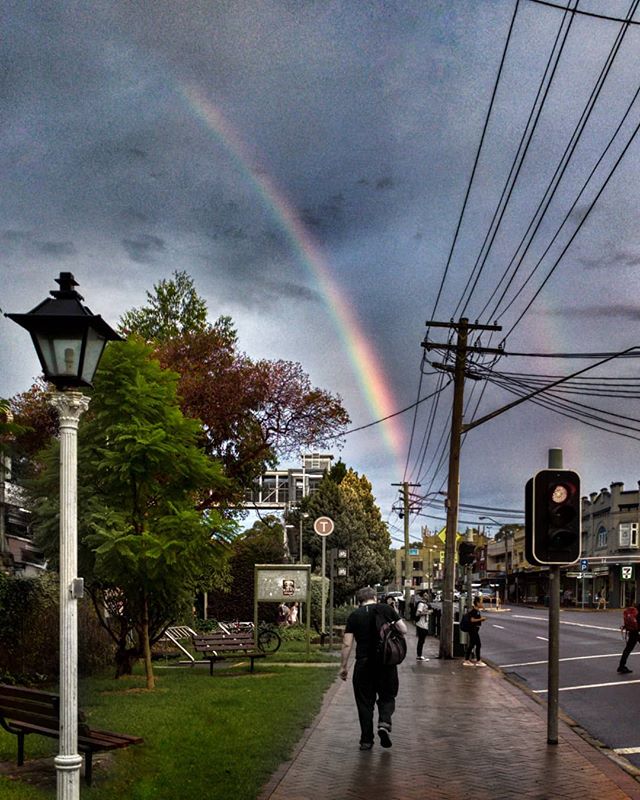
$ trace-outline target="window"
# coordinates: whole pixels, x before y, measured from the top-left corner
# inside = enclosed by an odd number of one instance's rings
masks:
[[[421,561],[413,561],[413,571],[422,571],[423,569],[423,562]]]
[[[603,525],[598,530],[597,534],[597,538],[596,547],[599,548],[603,548],[607,546],[607,541],[608,537],[607,530]]]
[[[638,548],[638,522],[625,522],[619,524],[619,548]]]

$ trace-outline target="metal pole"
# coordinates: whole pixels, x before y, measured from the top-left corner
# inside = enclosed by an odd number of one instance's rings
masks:
[[[332,548],[330,551],[330,577],[329,610],[329,622],[330,634],[329,641],[330,649],[333,650],[334,607],[334,599],[335,559],[336,548]]]
[[[303,517],[300,513],[299,524],[299,563],[302,564],[303,562],[303,545],[302,541],[303,537]]]
[[[89,405],[89,399],[78,392],[70,391],[51,394],[50,402],[58,411],[60,423],[60,667],[59,754],[53,759],[57,772],[57,800],[79,800],[81,757],[78,753],[78,666],[77,599],[83,595],[77,579],[77,433],[80,417]]]
[[[548,703],[547,740],[548,744],[558,745],[559,676],[559,625],[560,603],[560,568],[557,564],[549,567],[549,627],[548,660]],[[561,449],[554,448],[548,451],[548,467],[552,469],[562,469],[563,463],[563,454]]]
[[[405,572],[404,601],[404,616],[406,620],[410,619],[410,586],[411,574],[409,568],[409,487],[408,482],[403,482],[402,487],[403,491],[404,525]]]
[[[325,580],[326,576],[326,537],[322,535],[322,554],[321,573],[322,577],[321,604],[321,630],[324,635],[325,632],[325,614],[326,592]]]

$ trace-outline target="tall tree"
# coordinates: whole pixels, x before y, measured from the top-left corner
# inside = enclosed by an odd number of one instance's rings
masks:
[[[336,578],[334,585],[336,603],[343,602],[362,586],[388,582],[394,574],[393,557],[391,551],[391,540],[387,525],[382,520],[380,512],[373,497],[371,484],[365,476],[360,476],[351,467],[345,471],[339,462],[323,480],[318,489],[306,502],[303,508],[310,512],[310,518],[327,515],[334,521],[335,529],[326,542],[329,548],[346,548],[349,552],[349,575],[345,578]],[[305,538],[304,549],[310,558],[313,569],[317,570],[320,564],[321,548],[320,537],[312,535]]]
[[[244,619],[249,620],[253,618],[254,598],[254,569],[256,564],[283,564],[285,555],[283,543],[284,529],[280,520],[273,516],[268,516],[261,520],[256,521],[253,526],[235,539],[232,544],[229,565],[231,581],[227,591],[215,590],[208,595],[209,613],[216,619]],[[276,609],[274,605],[272,609],[275,620]]]
[[[158,342],[167,340],[184,333],[197,333],[208,329],[206,302],[197,294],[191,277],[185,271],[175,271],[172,279],[159,281],[154,287],[154,293],[146,292],[148,304],[140,308],[135,308],[125,313],[121,318],[119,328],[121,333],[125,336],[133,332],[141,336],[148,342],[153,341]]]
[[[238,349],[237,333],[230,317],[221,317],[212,325],[206,323],[206,304],[196,293],[191,279],[183,273],[176,273],[174,281],[163,281],[155,286],[155,295],[148,293],[149,305],[124,314],[121,323],[122,330],[137,333],[152,341],[162,365],[180,374],[179,394],[184,413],[202,421],[207,452],[221,461],[236,490],[229,496],[210,495],[210,502],[237,501],[247,487],[269,466],[274,466],[278,459],[311,447],[335,446],[350,420],[339,396],[312,385],[300,364],[279,360],[254,361]],[[185,314],[175,298],[186,296],[199,313]]]
[[[95,378],[91,406],[79,430],[78,473],[81,477],[78,522],[83,570],[101,620],[117,645],[118,675],[127,672],[136,658],[144,658],[148,688],[154,688],[151,646],[200,588],[208,575],[222,564],[226,553],[225,542],[231,526],[214,511],[198,512],[195,508],[198,497],[225,483],[219,466],[198,447],[200,424],[180,412],[176,393],[178,376],[164,369],[151,356],[150,348],[138,339],[109,344]],[[55,498],[55,448],[50,449],[44,471],[30,486],[39,541],[51,558],[56,558],[57,532]],[[129,645],[133,631],[137,642],[133,648]]]

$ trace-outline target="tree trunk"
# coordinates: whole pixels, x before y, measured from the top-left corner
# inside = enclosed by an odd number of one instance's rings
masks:
[[[152,665],[150,639],[149,634],[149,623],[148,600],[145,594],[143,610],[142,640],[146,678],[146,688],[152,691],[155,687],[155,679]]]

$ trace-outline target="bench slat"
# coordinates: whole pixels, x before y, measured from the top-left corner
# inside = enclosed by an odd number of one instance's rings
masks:
[[[32,733],[53,738],[59,738],[59,696],[39,690],[0,684],[0,725],[18,737],[18,762],[21,766],[22,760],[24,735]],[[85,753],[85,780],[89,786],[91,782],[92,760],[93,752],[121,748],[144,742],[142,737],[89,728],[82,711],[78,711],[78,751]]]

